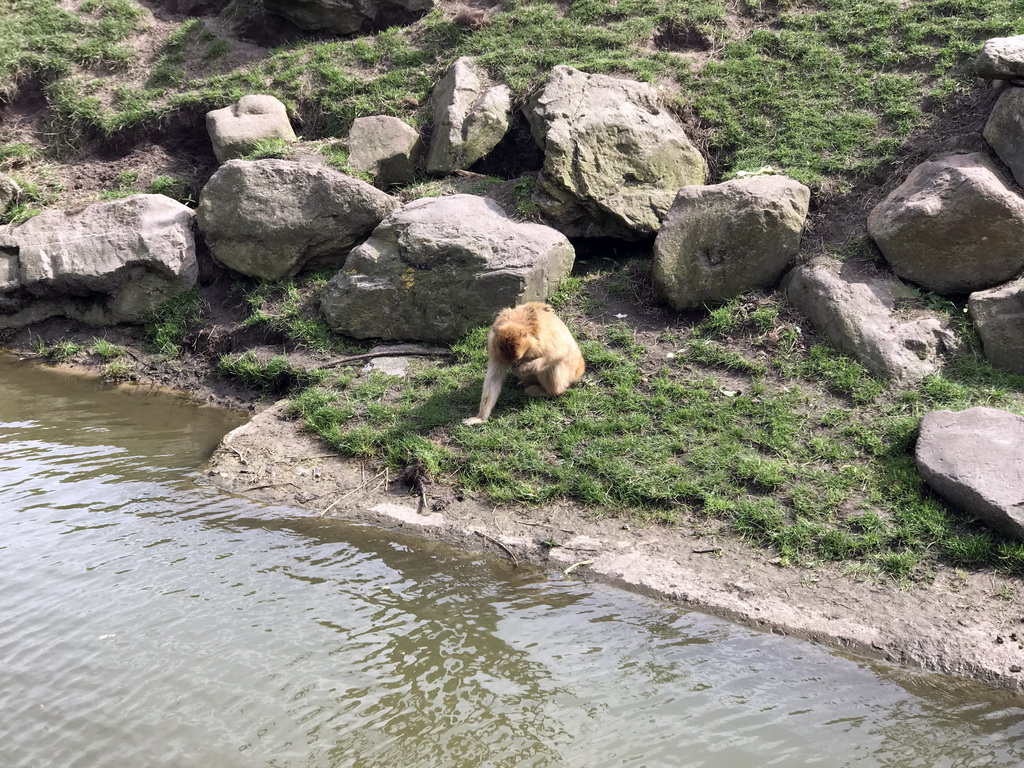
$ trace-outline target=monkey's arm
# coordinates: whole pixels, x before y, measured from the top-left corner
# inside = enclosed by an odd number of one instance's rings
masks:
[[[549,367],[553,364],[553,360],[549,357],[542,356],[522,363],[512,370],[518,377],[523,378],[537,374]]]
[[[480,405],[477,416],[464,419],[463,424],[470,426],[485,422],[489,417],[495,405],[509,366],[492,360],[489,362],[487,371],[484,381]]]

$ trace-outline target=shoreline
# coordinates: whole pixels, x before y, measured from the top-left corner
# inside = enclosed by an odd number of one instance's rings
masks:
[[[256,413],[248,423],[227,434],[202,470],[206,482],[255,500],[286,504],[323,517],[367,524],[453,545],[468,551],[489,552],[514,562],[559,570],[674,603],[764,631],[793,636],[857,655],[979,682],[1020,696],[1024,691],[1024,607],[1018,594],[1024,590],[1021,578],[939,566],[930,582],[904,585],[887,578],[858,576],[826,562],[813,568],[780,565],[770,551],[751,547],[714,520],[703,526],[640,524],[622,518],[596,517],[578,505],[566,503],[535,509],[503,507],[459,496],[440,486],[413,496],[400,480],[336,456],[284,415],[281,402]]]

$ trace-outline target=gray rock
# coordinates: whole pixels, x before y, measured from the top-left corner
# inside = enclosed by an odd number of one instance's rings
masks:
[[[819,258],[793,269],[783,281],[783,289],[789,301],[809,318],[813,326],[826,336],[835,346],[858,361],[875,374],[904,385],[912,384],[941,369],[945,356],[955,352],[959,344],[947,321],[937,313],[923,309],[909,309],[917,295],[912,289],[893,277],[875,272],[870,269],[828,258]]]
[[[1024,267],[1024,200],[1011,188],[987,156],[975,153],[942,157],[925,162],[913,170],[905,182],[872,210],[868,218],[868,230],[896,274],[939,294],[960,294],[989,288],[1015,277]]]
[[[1024,184],[1024,89],[1013,87],[1005,90],[998,100],[991,113],[983,132],[984,137],[1003,163],[1010,168],[1018,185]]]
[[[72,210],[48,210],[19,225],[0,226],[0,328],[20,327],[49,317],[63,316],[95,326],[142,322],[163,302],[191,289],[196,283],[198,271],[193,233],[194,211],[166,196],[146,194]]]
[[[14,180],[4,175],[0,174],[0,214],[6,213],[10,208],[21,196],[21,189]]]
[[[398,206],[397,201],[369,184],[324,166],[311,163],[279,160],[244,161],[234,160],[226,163],[213,175],[200,194],[198,221],[214,259],[235,271],[262,279],[273,280],[295,275],[304,269],[320,267],[339,268],[351,248],[366,237],[383,218]]]
[[[387,189],[391,186],[410,183],[413,179],[416,166],[420,158],[421,146],[419,132],[398,118],[387,116],[372,116],[354,119],[348,138],[349,154],[348,164],[353,170],[370,175],[374,180],[374,185],[381,189]]]
[[[206,117],[207,129],[212,142],[215,155],[220,163],[242,157],[254,150],[260,141],[278,138],[292,143],[298,139],[293,130],[284,104],[275,97],[268,95],[247,95],[231,106],[209,112]]]
[[[493,201],[470,195],[415,200],[386,218],[367,241],[352,251],[344,269],[328,283],[321,297],[321,308],[328,323],[335,331],[358,338],[403,339],[436,342],[453,342],[475,327],[489,324],[500,309],[528,301],[544,300],[561,279],[569,274],[576,254],[565,236],[545,226],[512,221]]]
[[[1019,280],[987,291],[971,293],[968,304],[969,312],[982,342],[985,357],[995,366],[1020,374],[1024,374],[1024,281]]]
[[[534,137],[545,155],[536,201],[551,224],[570,237],[610,236],[637,240],[655,234],[681,187],[705,183],[707,163],[679,125],[661,107],[657,92],[649,85],[602,75],[591,75],[561,64],[553,69],[543,87],[529,99],[525,112]]]
[[[916,460],[919,471],[930,487],[952,505],[978,518],[987,525],[1013,538],[1024,539],[1024,418],[1008,412],[990,408],[976,407],[961,412],[933,411],[922,417],[916,451]]]
[[[503,138],[509,127],[511,116],[511,93],[506,85],[491,87],[483,70],[468,56],[457,60],[434,89],[431,100],[434,118],[434,128],[427,159],[427,172],[434,174],[445,174],[468,167],[491,151]]]
[[[755,176],[710,186],[687,186],[680,190],[655,239],[653,277],[656,294],[680,312],[726,301],[746,291],[773,286],[798,251],[809,205],[810,190],[803,184],[782,176]]]
[[[283,17],[302,29],[344,35],[350,34],[375,25],[404,23],[434,8],[435,0],[263,0],[263,5],[267,11]]]
[[[1011,79],[1024,76],[1024,35],[1002,38],[994,38],[986,41],[975,62],[975,70],[978,77],[986,79]]]

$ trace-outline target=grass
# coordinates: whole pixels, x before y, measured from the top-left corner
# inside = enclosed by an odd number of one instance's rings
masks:
[[[54,365],[73,360],[87,350],[83,345],[69,340],[60,340],[52,344],[48,344],[40,340],[36,347],[36,353],[45,358],[48,363]]]
[[[257,142],[251,152],[246,155],[244,159],[249,160],[280,159],[288,160],[293,158],[295,154],[295,149],[294,144],[283,139],[277,138],[263,139]]]
[[[73,147],[96,137],[112,139],[123,133],[160,127],[177,114],[193,119],[251,92],[276,94],[299,120],[307,140],[344,136],[355,117],[377,114],[396,115],[414,124],[430,121],[428,96],[434,83],[458,56],[474,56],[494,77],[508,83],[521,103],[558,63],[591,72],[621,75],[661,85],[670,108],[698,129],[719,177],[771,165],[821,190],[842,189],[890,160],[906,137],[929,121],[929,115],[974,87],[969,66],[985,38],[1024,33],[1024,0],[780,0],[771,3],[752,0],[577,0],[565,7],[549,0],[509,0],[478,29],[466,27],[438,8],[408,28],[395,27],[352,39],[290,41],[244,67],[230,69],[224,62],[233,42],[218,36],[199,19],[187,19],[167,36],[146,82],[126,87],[120,80],[133,55],[130,43],[143,25],[141,8],[132,0],[93,0],[76,12],[63,10],[55,0],[21,0],[0,22],[0,80],[9,99],[30,82],[40,83],[61,142]],[[267,147],[268,156],[282,156],[284,147]]]
[[[176,358],[182,353],[182,346],[189,331],[200,322],[202,314],[202,301],[199,289],[195,288],[167,301],[153,312],[145,325],[146,336],[159,353],[168,359]]]
[[[343,339],[332,332],[318,312],[318,292],[333,275],[320,273],[307,275],[299,279],[289,279],[259,283],[244,295],[251,311],[246,323],[250,327],[258,327],[290,339],[296,346],[318,354],[323,355],[364,350]]]
[[[130,169],[124,169],[118,173],[115,187],[100,194],[99,198],[103,201],[108,201],[120,199],[134,194],[139,191],[138,186],[140,175],[138,171]]]
[[[270,394],[281,394],[298,385],[306,385],[322,380],[324,375],[320,372],[310,373],[303,369],[294,367],[286,356],[278,355],[263,361],[259,360],[253,352],[249,351],[236,355],[225,355],[220,358],[218,367],[222,374],[238,378],[250,388],[257,391]]]
[[[112,361],[125,355],[126,351],[123,347],[114,344],[105,339],[98,338],[93,341],[92,352],[105,361]]]
[[[454,346],[452,363],[421,362],[405,380],[374,372],[324,372],[315,384],[294,387],[291,408],[311,430],[342,455],[378,461],[395,469],[419,463],[439,479],[499,503],[540,505],[573,499],[601,515],[621,515],[655,524],[723,524],[751,542],[775,550],[783,564],[808,565],[826,561],[855,561],[898,580],[922,578],[934,562],[1024,574],[1024,545],[1005,540],[942,504],[925,486],[914,465],[913,448],[918,420],[928,409],[988,404],[1024,413],[1024,380],[1008,389],[970,379],[931,377],[911,391],[889,390],[857,364],[824,344],[792,333],[793,312],[771,297],[746,297],[708,314],[703,321],[675,330],[673,357],[661,359],[652,352],[658,339],[642,338],[622,321],[593,327],[582,313],[602,277],[572,277],[554,299],[576,330],[589,367],[586,378],[554,401],[534,400],[507,383],[492,420],[478,427],[463,427],[461,418],[475,412],[486,362],[483,327]],[[251,373],[255,383],[268,375]]]
[[[115,359],[103,366],[101,373],[101,380],[108,382],[117,382],[134,380],[138,377],[132,363],[122,359]]]
[[[152,194],[161,194],[184,204],[194,207],[196,203],[195,193],[189,181],[183,178],[167,175],[158,175],[152,178],[146,192]]]
[[[63,186],[56,178],[51,168],[47,166],[42,166],[34,169],[34,179],[18,174],[12,174],[11,177],[19,187],[21,191],[20,197],[6,212],[0,215],[0,223],[8,223],[19,224],[41,213],[45,208],[58,202],[63,191]]]

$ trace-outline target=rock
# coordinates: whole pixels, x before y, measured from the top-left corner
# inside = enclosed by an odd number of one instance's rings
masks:
[[[352,251],[344,268],[326,286],[320,300],[325,319],[335,331],[358,338],[401,339],[452,343],[473,328],[489,324],[500,309],[528,301],[544,300],[559,281],[570,273],[575,255],[566,237],[548,227],[509,220],[495,202],[467,194],[415,200],[386,218],[367,241]]]
[[[984,355],[993,365],[1018,374],[1024,374],[1024,281],[1020,280],[991,290],[970,294],[968,305],[970,314],[983,345]]]
[[[193,231],[194,211],[163,195],[142,194],[72,210],[48,210],[19,225],[0,226],[0,328],[21,327],[49,317],[63,316],[92,325],[111,325],[121,323],[141,323],[161,304],[195,286],[198,272]]]
[[[773,286],[798,251],[809,205],[810,190],[802,184],[782,176],[754,176],[711,186],[687,186],[680,190],[655,239],[653,278],[656,293],[676,310],[690,310],[726,301],[746,291]]]
[[[224,9],[231,0],[163,0],[162,4],[172,11],[178,13],[191,16],[208,15],[214,15]]]
[[[872,210],[868,218],[868,230],[896,274],[941,295],[967,293],[992,287],[1013,278],[1024,268],[1024,200],[1012,189],[985,155],[975,153],[941,157],[923,163],[913,170],[905,182]]]
[[[705,183],[707,163],[679,125],[662,109],[656,90],[649,85],[602,75],[591,75],[561,64],[553,69],[543,87],[531,97],[525,110],[534,138],[544,151],[545,158],[536,200],[552,225],[571,237],[611,236],[636,240],[655,235],[681,187]]]
[[[275,138],[294,143],[297,139],[283,103],[271,95],[246,95],[233,105],[207,113],[206,122],[216,158],[221,163],[242,157],[254,150],[259,142]]]
[[[17,183],[8,176],[0,174],[0,215],[5,214],[11,207],[21,196],[21,190]]]
[[[975,62],[975,70],[978,77],[986,79],[1011,79],[1024,76],[1024,35],[1010,37],[989,39],[984,45]]]
[[[381,220],[398,206],[398,202],[371,185],[324,166],[312,163],[280,160],[243,161],[234,160],[226,163],[213,175],[200,194],[198,221],[214,258],[226,266],[245,275],[271,280],[292,276],[307,268],[342,266],[349,250],[368,235]]]
[[[445,174],[465,169],[484,156],[500,142],[509,128],[511,116],[511,93],[506,85],[489,87],[485,73],[470,57],[462,57],[457,60],[434,89],[431,100],[434,118],[434,128],[427,159],[427,172],[434,174]]]
[[[996,103],[984,128],[983,136],[1004,164],[1009,167],[1018,185],[1024,184],[1024,89],[1013,87],[1005,90]]]
[[[283,17],[302,29],[344,35],[375,27],[395,25],[411,21],[434,7],[436,0],[263,0],[263,5],[267,11]]]
[[[868,268],[827,258],[820,258],[795,268],[783,280],[783,289],[789,301],[796,307],[838,348],[858,361],[875,374],[903,385],[912,384],[941,369],[945,356],[956,351],[960,343],[946,321],[937,313],[922,309],[911,310],[906,305],[917,298],[915,291],[893,277],[873,272]]]
[[[349,154],[349,166],[355,171],[368,174],[374,179],[374,185],[385,190],[394,185],[408,184],[413,180],[415,169],[420,157],[421,145],[419,133],[400,119],[388,116],[374,116],[354,119],[348,138]]]
[[[919,471],[930,487],[952,505],[978,518],[987,525],[1013,538],[1024,539],[1024,457],[1024,418],[1005,411],[983,407],[975,407],[961,412],[933,411],[922,416],[915,456]]]

